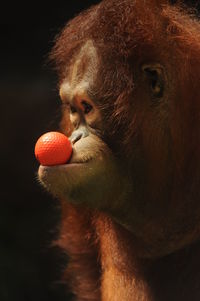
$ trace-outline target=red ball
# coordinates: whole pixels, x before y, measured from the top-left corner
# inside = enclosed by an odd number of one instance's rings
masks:
[[[48,166],[64,164],[70,159],[72,152],[72,148],[71,143],[67,137],[63,134],[58,132],[49,132],[44,134],[40,137],[36,143],[35,148],[35,154],[36,158],[40,163],[40,164]]]

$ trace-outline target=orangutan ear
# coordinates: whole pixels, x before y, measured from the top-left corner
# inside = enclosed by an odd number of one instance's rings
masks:
[[[142,67],[143,72],[149,86],[151,90],[152,95],[157,98],[159,98],[163,97],[164,92],[165,88],[165,74],[163,66],[159,65],[161,64],[151,63],[153,64],[144,64]]]

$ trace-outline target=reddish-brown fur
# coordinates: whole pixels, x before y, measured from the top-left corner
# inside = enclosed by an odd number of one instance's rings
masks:
[[[87,210],[69,205],[65,202],[63,205],[63,218],[61,235],[59,245],[66,250],[70,257],[70,262],[65,271],[63,279],[75,294],[78,300],[83,301],[89,300],[96,301],[103,300],[108,301],[112,300],[116,301],[120,300],[131,301],[166,301],[170,300],[179,301],[198,301],[200,297],[200,287],[199,283],[200,275],[200,244],[197,243],[175,253],[156,260],[140,259],[137,255],[137,241],[133,235],[112,221],[108,216],[92,214]],[[112,266],[111,271],[107,278],[105,279],[106,283],[101,283],[104,266]]]
[[[189,225],[183,220],[178,222],[185,224],[186,237],[177,248],[176,252],[160,258],[149,259],[140,257],[140,243],[134,235],[116,223],[104,213],[92,211],[62,202],[63,213],[61,237],[59,243],[67,252],[71,259],[65,274],[65,279],[71,286],[79,301],[93,300],[114,301],[175,300],[188,301],[200,300],[200,247],[198,240],[200,236],[199,217],[199,173],[200,163],[199,159],[200,127],[200,25],[198,20],[192,15],[177,6],[173,6],[160,1],[122,0],[107,0],[81,14],[71,21],[59,37],[52,53],[52,57],[56,60],[61,82],[67,72],[66,63],[70,66],[70,60],[78,50],[88,39],[92,39],[101,54],[102,65],[106,65],[105,70],[101,70],[104,83],[97,83],[98,91],[103,102],[102,110],[110,110],[114,112],[107,121],[106,127],[113,133],[112,146],[118,149],[117,138],[125,127],[129,129],[120,141],[123,146],[124,155],[132,157],[131,142],[139,125],[136,112],[134,120],[130,114],[132,110],[129,100],[132,92],[132,78],[136,79],[134,98],[145,99],[145,93],[137,83],[137,75],[130,68],[131,62],[146,61],[153,57],[162,63],[170,60],[170,81],[177,82],[174,88],[176,95],[173,106],[173,111],[169,118],[164,106],[162,113],[164,117],[160,123],[156,117],[145,112],[146,121],[142,123],[146,149],[149,154],[157,159],[159,163],[153,176],[157,179],[158,185],[162,185],[163,178],[156,170],[164,170],[172,168],[170,162],[165,162],[162,157],[167,147],[165,140],[167,133],[163,130],[165,123],[169,122],[173,143],[172,147],[177,176],[176,190],[173,195],[180,199],[184,199],[184,195],[188,194],[189,203],[184,202],[175,209],[172,231],[179,230],[176,221],[176,211],[190,212],[196,212],[196,218],[192,219]],[[142,103],[136,102],[134,109],[140,115]],[[158,150],[154,145],[152,132],[157,138]],[[108,102],[110,95],[116,100],[114,104]],[[111,71],[115,60],[116,72]],[[67,128],[67,121],[63,121],[62,127]],[[109,61],[107,54],[108,49],[111,56]],[[174,90],[169,97],[173,100]],[[185,247],[181,250],[181,244]]]

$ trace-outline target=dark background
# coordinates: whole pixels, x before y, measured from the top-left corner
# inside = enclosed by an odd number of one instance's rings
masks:
[[[54,37],[68,20],[85,8],[100,1],[73,0],[73,2],[50,1],[43,7],[35,2],[18,2],[14,4],[10,2],[7,6],[1,7],[0,24],[0,120],[0,135],[1,139],[0,146],[1,153],[0,186],[1,191],[0,198],[0,301],[51,300],[61,301],[68,300],[70,296],[65,293],[63,284],[58,281],[63,267],[67,259],[57,247],[51,246],[51,242],[57,237],[60,213],[58,201],[50,197],[37,183],[36,176],[38,164],[34,158],[34,146],[37,139],[44,132],[56,129],[59,117],[59,99],[56,87],[56,75],[46,63],[48,54],[53,44]],[[186,1],[191,5],[197,1]]]
[[[17,301],[42,300],[55,301],[68,300],[68,296],[64,293],[64,287],[58,280],[66,259],[58,248],[51,246],[52,239],[56,239],[60,213],[58,201],[52,198],[41,188],[36,179],[36,173],[38,165],[34,157],[34,145],[39,136],[47,131],[56,129],[59,116],[59,96],[56,88],[57,80],[56,75],[50,66],[46,64],[49,51],[53,45],[54,37],[69,19],[78,14],[81,10],[99,1],[72,0],[74,2],[48,1],[43,7],[34,1],[18,2],[12,2],[1,8],[0,19],[0,132],[1,141],[0,146],[1,153],[0,162],[0,252],[0,300]]]

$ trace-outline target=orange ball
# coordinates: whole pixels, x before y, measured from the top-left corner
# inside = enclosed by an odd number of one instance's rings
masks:
[[[40,137],[36,143],[35,148],[35,154],[36,158],[40,163],[40,164],[48,166],[64,164],[70,159],[72,152],[72,147],[71,143],[67,137],[63,134],[58,132],[49,132],[44,134]]]

